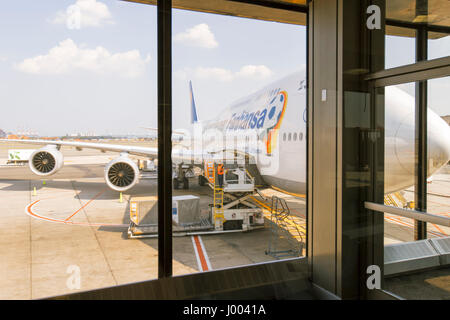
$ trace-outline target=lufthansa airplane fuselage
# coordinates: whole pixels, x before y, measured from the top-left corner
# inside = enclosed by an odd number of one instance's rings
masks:
[[[306,149],[307,143],[306,78],[304,72],[298,72],[286,77],[255,93],[236,102],[214,119],[202,122],[202,131],[203,148],[208,152],[215,152],[220,149],[229,150],[236,150],[253,155],[257,167],[265,182],[286,191],[302,194],[306,192]],[[414,111],[414,97],[395,87],[386,87],[385,92],[385,194],[403,189],[414,184],[414,138],[415,134]],[[450,160],[450,129],[446,122],[430,109],[428,109],[428,157],[429,161],[428,176],[432,175]],[[363,101],[355,117],[362,117],[361,113],[368,111]],[[214,131],[220,132],[224,138],[219,144]],[[256,147],[247,141],[256,136]],[[346,119],[350,126],[352,119]]]

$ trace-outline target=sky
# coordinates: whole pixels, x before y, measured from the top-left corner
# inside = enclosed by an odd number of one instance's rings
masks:
[[[143,127],[157,127],[157,58],[156,7],[114,0],[16,0],[4,4],[0,13],[0,100],[2,113],[0,129],[13,132],[30,130],[42,135],[53,136],[77,133],[114,134],[147,134]],[[173,10],[173,128],[187,128],[190,119],[189,80],[192,80],[199,119],[211,118],[234,101],[268,84],[302,68],[306,62],[306,28],[302,26],[179,10]],[[414,43],[409,39],[388,36],[386,66],[400,65],[414,61]],[[430,84],[430,101],[441,115],[450,113],[445,94],[449,87],[449,79],[439,79]],[[430,44],[430,55],[442,56],[450,51],[450,36]]]

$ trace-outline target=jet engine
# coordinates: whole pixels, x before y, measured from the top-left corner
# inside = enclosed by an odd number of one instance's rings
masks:
[[[57,146],[53,145],[49,145],[37,150],[32,153],[29,159],[29,166],[32,172],[38,175],[43,176],[47,176],[51,175],[55,173],[63,167],[64,162],[62,153],[58,150]]]
[[[108,186],[112,189],[116,191],[125,191],[131,188],[138,182],[139,174],[139,170],[135,162],[130,159],[127,154],[121,154],[121,156],[111,161],[106,165],[105,170],[105,180]]]

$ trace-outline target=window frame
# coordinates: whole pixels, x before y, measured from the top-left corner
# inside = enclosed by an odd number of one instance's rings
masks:
[[[172,34],[171,26],[173,9],[172,0],[167,0],[163,1],[157,1],[158,32],[158,42],[157,46],[158,54],[158,63],[157,67],[158,77],[158,279],[173,277],[172,222],[172,185],[171,181],[172,177],[171,153],[172,111],[172,56],[171,52]],[[305,41],[306,51],[306,61],[309,61],[309,7],[295,4],[285,4],[282,9],[293,11],[302,12],[306,14],[306,37]],[[270,8],[279,9],[280,3],[267,0],[231,0],[237,2],[248,3],[253,5],[269,7]],[[306,227],[306,248],[308,247],[308,227]],[[306,167],[306,181],[308,181],[308,176],[309,172],[308,167]],[[309,73],[309,68],[306,68],[306,76],[308,79]],[[308,149],[307,147],[305,156],[308,160]],[[308,101],[308,90],[306,90],[306,101]],[[159,147],[165,145],[162,153]],[[308,212],[308,202],[306,202],[306,212]],[[306,125],[306,132],[308,132],[308,122]],[[306,249],[306,258],[308,255],[308,250]],[[305,194],[308,196],[308,189]]]
[[[450,55],[445,57],[428,60],[428,31],[438,31],[433,26],[411,23],[403,24],[387,19],[385,24],[393,26],[398,26],[410,28],[415,30],[416,52],[416,62],[412,64],[386,69],[376,72],[370,74],[365,77],[372,89],[371,93],[374,97],[377,89],[389,86],[415,82],[415,100],[416,104],[415,111],[415,138],[416,142],[415,155],[416,160],[415,167],[415,210],[426,212],[427,204],[427,182],[428,160],[427,156],[428,140],[428,130],[427,126],[428,112],[428,104],[427,100],[428,90],[427,81],[433,79],[450,76]],[[427,238],[427,227],[426,222],[415,220],[414,227],[414,236],[415,240],[422,240]],[[444,31],[450,35],[450,27],[439,27],[439,31]]]

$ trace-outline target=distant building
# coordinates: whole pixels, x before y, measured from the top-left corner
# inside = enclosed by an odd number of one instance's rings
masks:
[[[447,116],[442,116],[442,119],[447,122],[448,125],[450,125],[450,115],[445,115]]]
[[[0,130],[0,138],[2,138],[6,137],[6,133],[1,129]]]

